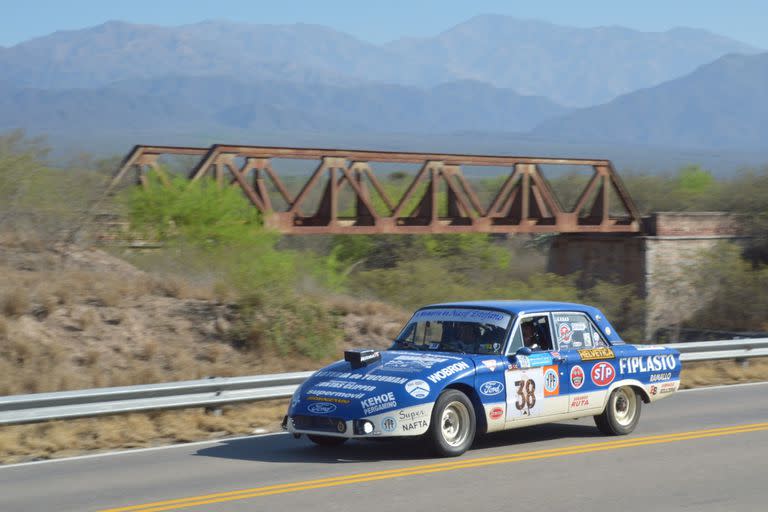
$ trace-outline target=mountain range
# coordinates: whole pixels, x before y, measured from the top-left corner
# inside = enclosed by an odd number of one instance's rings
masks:
[[[58,32],[0,49],[0,131],[22,127],[33,133],[48,133],[53,144],[91,139],[128,145],[148,139],[177,142],[228,141],[258,144],[256,134],[302,134],[301,140],[327,140],[334,132],[346,147],[375,135],[409,134],[421,137],[447,135],[489,140],[536,141],[536,145],[607,146],[613,144],[675,148],[761,148],[768,131],[768,99],[763,89],[768,73],[768,55],[749,45],[699,29],[678,28],[663,32],[642,32],[620,27],[576,28],[495,15],[480,15],[432,37],[406,38],[384,44],[373,44],[319,25],[257,25],[214,20],[173,28],[115,21],[80,30]]]

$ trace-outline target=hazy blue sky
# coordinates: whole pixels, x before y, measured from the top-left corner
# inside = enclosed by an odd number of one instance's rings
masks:
[[[108,20],[118,20],[165,25],[181,25],[208,19],[223,19],[246,22],[279,24],[301,22],[326,25],[372,42],[381,42],[411,35],[433,35],[475,15],[483,13],[498,13],[523,18],[534,18],[559,24],[586,27],[604,25],[620,25],[644,31],[658,31],[677,26],[704,28],[764,48],[768,48],[768,31],[766,25],[768,6],[765,0],[526,0],[469,0],[465,1],[437,0],[266,0],[23,0],[0,0],[0,45],[10,46],[27,39],[64,29],[73,29],[96,25]]]

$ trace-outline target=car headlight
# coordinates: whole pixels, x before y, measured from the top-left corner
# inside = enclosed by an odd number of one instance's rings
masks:
[[[362,435],[371,435],[374,431],[374,426],[372,422],[367,420],[356,420],[354,426],[355,434]]]

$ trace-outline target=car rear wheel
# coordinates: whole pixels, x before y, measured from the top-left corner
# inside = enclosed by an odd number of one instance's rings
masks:
[[[631,433],[635,428],[639,421],[641,411],[642,401],[638,395],[637,391],[631,387],[627,386],[615,389],[611,394],[605,409],[600,415],[595,416],[595,422],[599,430],[604,433],[610,435],[623,435]]]
[[[469,448],[474,440],[476,429],[476,419],[473,405],[465,394],[455,389],[448,389],[439,396],[436,402],[432,413],[430,429],[427,435],[432,449],[437,456],[448,457],[461,455]]]
[[[346,442],[348,439],[343,437],[327,436],[308,434],[307,436],[309,440],[316,444],[320,446],[338,446]]]

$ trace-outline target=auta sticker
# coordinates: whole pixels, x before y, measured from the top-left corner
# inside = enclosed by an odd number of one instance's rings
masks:
[[[582,367],[578,365],[574,365],[571,369],[570,374],[570,378],[571,386],[575,389],[580,389],[584,382],[585,375]]]
[[[613,381],[616,375],[616,372],[614,368],[609,362],[602,361],[594,365],[591,371],[591,378],[593,383],[597,386],[607,386]]]

